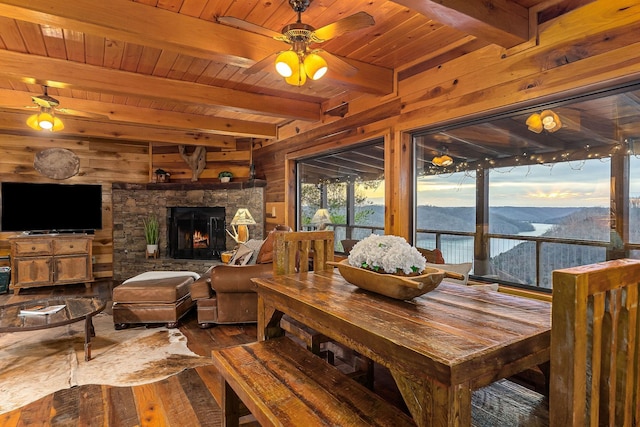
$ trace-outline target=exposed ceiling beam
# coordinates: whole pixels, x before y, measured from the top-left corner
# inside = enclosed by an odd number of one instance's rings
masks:
[[[73,110],[83,113],[89,113],[102,116],[115,122],[136,123],[142,125],[158,126],[196,130],[200,130],[225,135],[241,137],[272,138],[276,137],[277,133],[276,125],[267,123],[252,122],[241,120],[204,115],[180,113],[162,110],[73,98],[55,96],[60,103],[60,108]],[[35,104],[31,102],[31,98],[34,94],[30,92],[0,89],[0,108],[7,108],[31,111],[26,106],[35,107]]]
[[[52,87],[78,89],[124,96],[137,96],[148,99],[221,108],[226,110],[311,121],[319,121],[321,115],[320,104],[292,99],[283,102],[281,97],[253,93],[195,83],[144,75],[63,60],[0,50],[0,75],[31,84],[45,84]]]
[[[395,3],[405,6],[439,22],[502,47],[510,48],[525,42],[529,40],[529,14],[528,9],[519,5],[515,2],[507,0],[437,0],[391,0]]]
[[[174,144],[197,145],[224,148],[228,149],[235,146],[235,140],[230,137],[211,133],[185,130],[180,130],[131,124],[116,123],[67,117],[62,118],[65,127],[62,131],[51,133],[33,130],[27,127],[25,122],[30,112],[23,112],[4,110],[0,116],[0,129],[24,135],[39,135],[48,134],[54,137],[61,137],[68,136],[107,139],[112,140],[150,142]]]
[[[0,4],[0,15],[14,19],[62,28],[170,51],[231,65],[247,68],[270,55],[283,49],[283,43],[268,37],[221,24],[211,22],[158,8],[154,8],[128,0],[111,0],[107,1],[77,0],[66,2],[64,9],[49,0],[3,0]],[[358,73],[348,76],[337,73],[330,73],[325,77],[346,88],[374,94],[387,94],[393,91],[393,70],[343,58],[358,69]]]

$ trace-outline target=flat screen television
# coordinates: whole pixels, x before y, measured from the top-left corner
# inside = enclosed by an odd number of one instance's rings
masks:
[[[100,184],[67,184],[2,182],[0,186],[0,196],[1,200],[0,227],[1,231],[18,231],[36,233],[91,232],[102,227],[102,189]]]

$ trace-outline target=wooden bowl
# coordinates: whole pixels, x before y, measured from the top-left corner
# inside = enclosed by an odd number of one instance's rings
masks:
[[[348,260],[346,259],[339,262],[327,262],[331,265],[337,267],[341,275],[350,283],[362,289],[384,295],[395,299],[408,300],[426,293],[434,289],[438,286],[445,276],[445,271],[435,268],[427,267],[420,275],[412,276],[401,276],[385,273],[378,273],[374,271],[352,266],[348,264]]]

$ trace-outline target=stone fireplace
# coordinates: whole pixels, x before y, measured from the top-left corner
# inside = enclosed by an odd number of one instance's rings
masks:
[[[233,249],[237,244],[223,229],[230,223],[237,209],[241,207],[249,209],[257,224],[249,226],[250,238],[264,239],[265,210],[264,189],[267,181],[255,180],[250,182],[240,182],[220,183],[214,182],[129,184],[125,183],[114,183],[112,187],[113,233],[113,266],[114,280],[121,281],[145,271],[158,270],[184,270],[202,273],[210,266],[219,263],[219,252]],[[186,248],[172,254],[169,244],[171,237],[172,208],[197,208],[220,208],[213,217],[218,218],[213,226],[215,237],[209,236],[210,243],[214,243],[215,249],[203,251],[200,243],[193,248],[200,260],[188,255]],[[146,256],[146,243],[144,238],[143,219],[154,213],[159,218],[160,228],[159,256],[155,258]]]

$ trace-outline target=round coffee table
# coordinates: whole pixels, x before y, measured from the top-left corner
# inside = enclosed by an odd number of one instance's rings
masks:
[[[11,332],[18,332],[52,328],[61,326],[85,320],[85,339],[84,348],[86,361],[91,360],[91,336],[95,336],[92,320],[93,316],[102,311],[106,305],[106,301],[97,297],[59,297],[21,302],[0,306],[0,333]],[[40,314],[20,315],[21,310],[30,310],[41,307],[48,307],[64,305],[63,309],[51,314]]]

